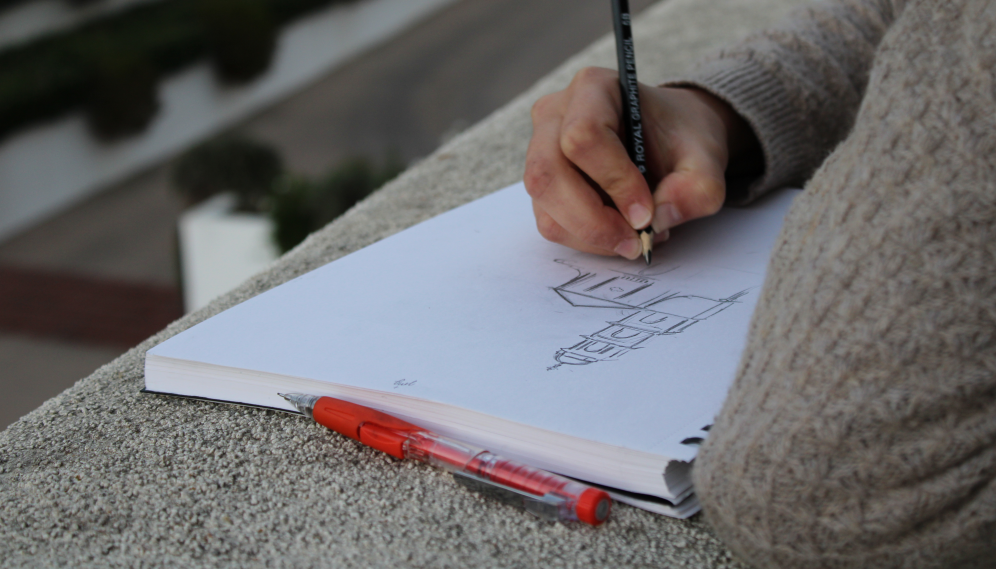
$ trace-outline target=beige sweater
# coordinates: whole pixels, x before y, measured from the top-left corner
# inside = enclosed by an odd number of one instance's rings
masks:
[[[678,82],[699,85],[731,103],[751,123],[765,152],[765,174],[749,186],[732,184],[731,195],[749,200],[776,186],[808,183],[789,213],[775,250],[735,383],[695,465],[694,479],[709,522],[734,550],[757,567],[996,567],[996,73],[996,1],[841,0],[808,8],[787,24],[732,47]]]

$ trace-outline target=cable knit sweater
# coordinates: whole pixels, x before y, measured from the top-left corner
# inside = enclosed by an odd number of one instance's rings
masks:
[[[807,183],[788,215],[776,246],[736,380],[694,468],[694,480],[709,522],[734,550],[757,567],[996,567],[996,1],[842,0],[808,7],[787,24],[726,50],[676,83],[697,85],[727,101],[751,124],[764,151],[765,174],[748,186],[730,186],[730,195],[750,201],[774,187]]]

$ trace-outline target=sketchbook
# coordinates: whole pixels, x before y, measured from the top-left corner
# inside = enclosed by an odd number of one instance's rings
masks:
[[[299,392],[331,396],[373,407],[432,430],[557,473],[609,488],[616,498],[669,516],[686,517],[698,511],[690,480],[690,466],[734,376],[773,243],[796,191],[779,191],[746,209],[725,209],[713,217],[675,228],[669,241],[654,248],[654,264],[583,254],[546,241],[536,232],[530,199],[520,183],[431,219],[274,288],[186,330],[151,349],[146,356],[145,391],[294,411],[278,392]]]

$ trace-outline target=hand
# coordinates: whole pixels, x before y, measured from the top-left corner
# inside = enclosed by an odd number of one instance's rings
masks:
[[[752,137],[749,127],[726,103],[698,89],[652,87],[640,84],[640,92],[648,170],[656,184],[652,191],[627,154],[621,135],[621,96],[616,71],[588,67],[579,72],[565,90],[542,97],[533,105],[532,116],[534,130],[527,153],[524,181],[532,200],[538,228],[544,238],[582,251],[635,259],[642,253],[637,231],[652,223],[656,242],[665,241],[672,226],[719,211],[725,199],[724,173],[732,151],[738,152]]]

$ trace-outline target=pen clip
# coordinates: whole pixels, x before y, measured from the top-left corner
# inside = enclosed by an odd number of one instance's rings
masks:
[[[524,510],[546,521],[560,521],[577,519],[570,510],[567,498],[551,492],[541,496],[536,495],[467,473],[457,472],[452,472],[456,481],[468,489],[482,495],[502,502]]]

